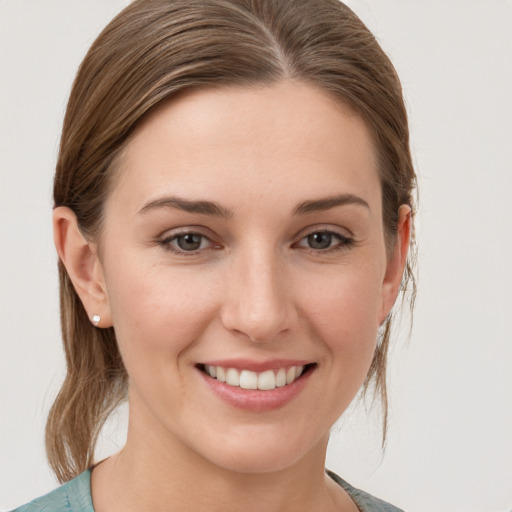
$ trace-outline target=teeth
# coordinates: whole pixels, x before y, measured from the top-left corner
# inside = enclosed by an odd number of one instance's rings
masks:
[[[282,387],[286,385],[286,371],[284,368],[280,368],[276,374],[276,387]]]
[[[240,383],[240,374],[237,370],[233,368],[229,368],[226,372],[226,383],[231,386],[238,387],[239,387]]]
[[[218,366],[213,366],[205,365],[205,371],[212,377],[231,386],[251,390],[259,389],[260,390],[270,390],[290,384],[296,380],[304,372],[304,366],[294,366],[287,368],[281,368],[277,370],[268,370],[260,373],[247,370],[238,370],[234,368],[225,368]]]
[[[216,367],[216,379],[222,382],[226,382],[226,373],[224,368],[220,367]]]
[[[258,389],[258,374],[254,372],[246,370],[244,370],[240,373],[239,386],[244,389]]]
[[[275,389],[276,385],[276,378],[274,372],[271,370],[260,373],[258,376],[258,389],[263,390],[270,390]]]

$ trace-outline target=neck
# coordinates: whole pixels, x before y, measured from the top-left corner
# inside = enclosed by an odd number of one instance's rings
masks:
[[[155,512],[173,510],[201,512],[228,512],[235,511],[254,512],[264,510],[268,512],[352,510],[348,496],[325,475],[324,468],[328,437],[323,438],[304,456],[287,467],[261,471],[242,472],[214,464],[178,440],[161,426],[148,425],[131,417],[126,446],[119,452],[94,468],[91,481],[93,502],[96,512],[115,512],[120,509],[125,512],[150,510]]]

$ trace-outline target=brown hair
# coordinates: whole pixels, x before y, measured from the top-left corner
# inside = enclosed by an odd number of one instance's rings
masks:
[[[65,116],[54,184],[54,206],[66,206],[73,210],[84,236],[97,240],[101,232],[103,205],[112,187],[116,160],[134,129],[148,113],[163,101],[183,90],[199,86],[246,85],[292,79],[311,84],[350,104],[366,121],[378,148],[383,199],[383,216],[387,242],[391,246],[396,232],[399,206],[406,203],[414,208],[412,193],[415,187],[415,177],[409,149],[407,117],[399,80],[391,63],[371,33],[350,9],[337,0],[136,0],[120,13],[103,31],[91,47],[80,67],[73,86]],[[99,432],[109,414],[126,396],[127,377],[117,346],[113,328],[99,329],[93,327],[61,262],[59,264],[62,333],[67,365],[67,376],[49,414],[46,433],[47,454],[52,468],[61,482],[74,477],[93,463],[94,449]],[[375,393],[382,399],[384,413],[384,437],[387,421],[386,364],[391,322],[391,314],[382,326],[372,364],[363,387],[364,392],[373,384]],[[412,279],[410,258],[402,283],[402,291]]]

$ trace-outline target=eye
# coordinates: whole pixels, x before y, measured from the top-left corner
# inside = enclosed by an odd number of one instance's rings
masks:
[[[301,247],[312,249],[316,251],[324,251],[340,249],[352,243],[351,239],[338,233],[327,231],[317,231],[312,233],[311,233],[300,240],[297,245]]]
[[[162,240],[160,243],[165,249],[178,253],[185,253],[187,252],[191,253],[212,247],[212,242],[204,235],[192,232],[183,232],[168,237]]]

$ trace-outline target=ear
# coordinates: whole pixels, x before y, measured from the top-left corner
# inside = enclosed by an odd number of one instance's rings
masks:
[[[93,243],[86,240],[79,229],[76,217],[73,211],[66,207],[56,207],[53,213],[53,223],[54,241],[58,254],[91,321],[95,315],[100,315],[100,322],[94,325],[101,327],[112,327],[112,321],[103,271],[97,252],[97,246]]]
[[[379,326],[383,323],[391,310],[395,302],[398,295],[407,259],[411,234],[412,223],[411,216],[411,208],[407,205],[401,205],[399,209],[399,214],[396,238],[392,254],[388,262],[382,288],[382,295],[381,310],[379,314]]]

